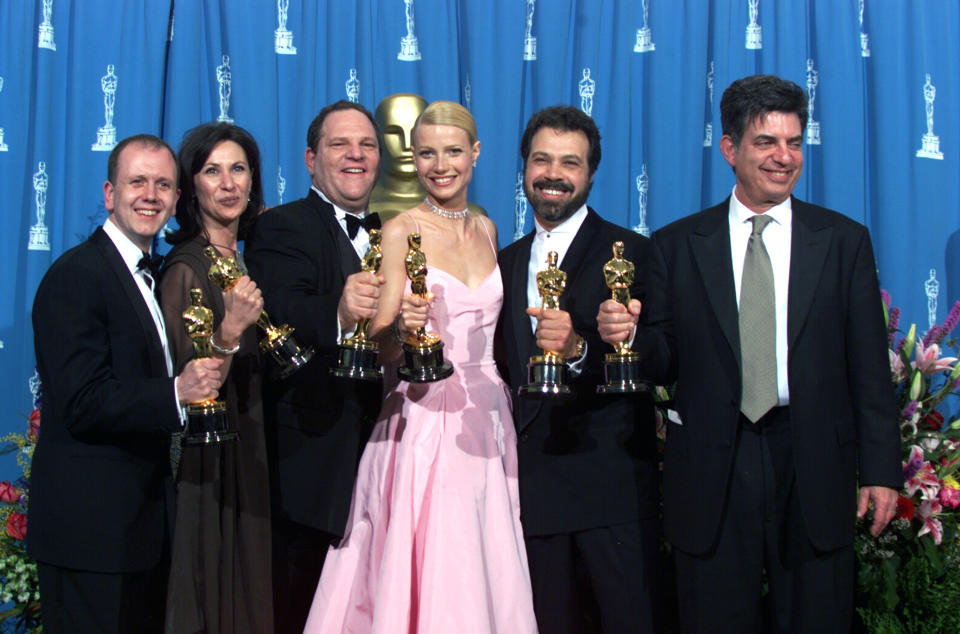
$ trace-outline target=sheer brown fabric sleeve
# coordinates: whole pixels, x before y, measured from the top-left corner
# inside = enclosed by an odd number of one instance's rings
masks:
[[[192,343],[186,332],[181,313],[190,305],[189,290],[195,287],[206,289],[207,285],[196,274],[191,267],[182,262],[176,262],[165,269],[160,284],[160,303],[164,318],[170,348],[177,374],[181,372],[183,368],[194,356]],[[205,297],[205,305],[212,307],[209,298]]]

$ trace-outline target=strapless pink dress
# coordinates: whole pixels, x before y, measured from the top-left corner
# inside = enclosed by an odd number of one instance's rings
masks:
[[[398,384],[387,390],[380,418],[362,456],[344,540],[328,554],[304,632],[315,633],[499,633],[519,634],[537,631],[520,520],[516,442],[507,387],[497,373],[493,359],[493,338],[504,292],[498,267],[474,290],[451,275],[431,267],[426,282],[435,297],[427,328],[443,336],[445,358],[455,367],[452,377],[427,385],[395,381],[395,368],[387,368],[386,382]]]

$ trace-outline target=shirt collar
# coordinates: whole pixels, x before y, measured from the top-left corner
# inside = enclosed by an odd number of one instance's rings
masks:
[[[764,214],[781,226],[789,226],[792,212],[792,197],[788,196],[785,200],[767,210]],[[730,216],[736,225],[744,224],[757,214],[741,203],[736,195],[736,188],[735,186],[730,198]]]
[[[335,209],[335,215],[338,220],[342,220],[349,212],[344,210],[328,199],[322,191],[314,185],[311,185],[311,189],[321,197],[321,199],[330,204]],[[366,210],[362,213],[352,213],[350,214],[362,219],[366,216]]]
[[[534,219],[537,237],[543,234],[559,234],[563,233],[576,234],[580,228],[587,215],[587,207],[585,203],[578,210],[559,225],[549,230],[545,229],[541,224],[538,218],[534,214]]]
[[[136,273],[140,261],[144,253],[142,249],[130,240],[108,216],[103,226],[105,232],[114,244],[131,273]],[[149,255],[150,250],[146,251]]]

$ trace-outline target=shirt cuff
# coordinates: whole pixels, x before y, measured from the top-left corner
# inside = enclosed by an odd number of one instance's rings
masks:
[[[185,428],[187,423],[187,413],[186,406],[180,406],[179,396],[176,377],[174,379],[174,396],[175,400],[174,403],[178,413],[180,419],[181,429]]]

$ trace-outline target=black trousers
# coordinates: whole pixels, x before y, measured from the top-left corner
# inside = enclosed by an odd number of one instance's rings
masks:
[[[755,424],[742,417],[724,512],[715,548],[705,556],[696,556],[675,550],[681,629],[685,632],[735,633],[768,632],[849,632],[851,627],[854,577],[854,555],[852,546],[826,552],[816,550],[808,539],[796,490],[796,478],[792,450],[789,407],[773,409]],[[768,594],[761,596],[765,580],[768,586]],[[836,520],[853,522],[853,517]]]
[[[163,632],[163,623],[169,567],[169,556],[164,556],[160,564],[151,570],[128,573],[103,573],[73,570],[38,562],[38,575],[41,599],[41,620],[45,634],[107,633],[132,634]]]
[[[307,620],[328,549],[333,544],[338,542],[341,537],[294,522],[276,521],[273,525],[273,581],[274,621],[276,634],[301,634]]]
[[[656,519],[645,519],[638,522],[567,533],[525,539],[533,591],[535,612],[540,634],[582,634],[594,632],[634,634],[659,631],[660,588],[659,523]]]

